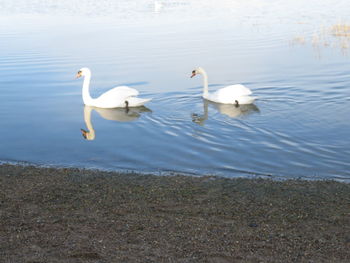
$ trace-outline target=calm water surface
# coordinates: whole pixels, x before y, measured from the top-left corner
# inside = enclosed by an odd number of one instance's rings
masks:
[[[0,116],[1,120],[0,139],[0,160],[50,165],[167,173],[172,171],[193,174],[215,174],[229,177],[244,176],[268,176],[274,178],[294,178],[350,180],[350,42],[348,35],[336,36],[331,28],[337,24],[350,24],[348,13],[350,4],[349,0],[335,1],[248,0],[214,1],[179,0],[95,1],[91,0],[67,1],[20,1],[0,0]],[[99,109],[84,107],[81,96],[82,79],[74,80],[75,74],[82,67],[89,67],[92,71],[91,94],[96,96],[117,85],[128,85],[139,90],[143,97],[153,98],[146,108],[132,109],[128,112],[122,109]],[[238,107],[211,103],[201,99],[202,85],[201,76],[190,79],[191,71],[200,65],[208,72],[211,91],[229,84],[241,83],[250,88],[258,99],[255,104]],[[82,135],[81,129],[88,131],[87,141]]]

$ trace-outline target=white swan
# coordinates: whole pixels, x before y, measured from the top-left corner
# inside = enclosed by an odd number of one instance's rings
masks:
[[[244,104],[249,104],[253,103],[256,97],[250,96],[252,94],[251,90],[244,86],[240,84],[232,85],[222,88],[212,93],[209,93],[208,88],[208,78],[207,74],[204,69],[200,67],[192,71],[191,78],[198,74],[202,74],[204,79],[203,98],[217,103],[228,104],[237,104],[235,105]]]
[[[83,85],[82,92],[83,101],[85,105],[97,107],[102,108],[119,108],[126,107],[124,108],[133,107],[138,107],[143,105],[152,99],[144,99],[136,97],[139,93],[137,90],[126,86],[122,86],[116,87],[104,93],[95,99],[90,96],[89,88],[91,76],[91,71],[87,68],[82,68],[77,72],[76,78],[83,76],[85,77]]]

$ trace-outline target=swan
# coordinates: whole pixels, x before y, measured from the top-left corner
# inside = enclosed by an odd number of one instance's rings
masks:
[[[143,105],[152,99],[144,99],[136,97],[139,93],[137,90],[126,86],[119,86],[109,90],[101,95],[97,98],[92,98],[90,95],[89,88],[91,76],[91,71],[87,68],[82,68],[77,72],[76,78],[85,77],[83,84],[82,93],[83,101],[85,105],[92,106],[100,108],[121,108],[138,107]]]
[[[129,122],[137,120],[141,115],[142,113],[147,112],[151,112],[151,110],[143,106],[131,109],[115,108],[112,109],[100,108],[84,105],[84,119],[87,130],[80,129],[83,137],[87,140],[95,140],[95,131],[92,124],[91,119],[91,114],[94,109],[103,119],[114,121],[121,122]]]
[[[212,93],[209,93],[208,88],[208,78],[207,74],[204,69],[200,67],[192,71],[191,78],[199,74],[203,75],[204,83],[203,94],[203,98],[213,102],[225,104],[236,104],[237,106],[240,104],[252,104],[257,97],[250,96],[252,93],[250,89],[240,84],[232,85],[222,88]]]

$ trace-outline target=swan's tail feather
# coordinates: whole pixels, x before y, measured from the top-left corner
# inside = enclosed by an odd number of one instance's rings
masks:
[[[238,104],[250,104],[254,103],[254,101],[259,97],[251,96],[247,95],[249,96],[242,96],[238,99],[236,100],[240,103]]]
[[[152,100],[150,99],[146,99],[135,97],[131,97],[126,100],[127,102],[128,100],[128,107],[137,107],[142,106],[146,103]]]

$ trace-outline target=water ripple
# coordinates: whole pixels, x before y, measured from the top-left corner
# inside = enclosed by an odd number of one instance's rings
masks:
[[[216,174],[230,177],[239,176],[252,177],[330,179],[350,181],[350,146],[348,142],[350,107],[350,81],[347,57],[330,50],[325,51],[322,58],[313,56],[314,50],[306,45],[292,46],[289,41],[297,33],[310,34],[322,23],[333,25],[338,18],[348,18],[349,1],[338,1],[336,6],[332,0],[304,2],[288,0],[254,1],[205,1],[198,6],[198,1],[162,1],[160,9],[154,10],[154,3],[145,0],[129,1],[104,1],[98,4],[91,0],[75,1],[41,1],[34,5],[21,1],[0,1],[1,24],[0,35],[2,42],[0,68],[0,115],[4,125],[0,131],[0,160],[23,160],[34,163],[159,172],[181,172],[189,174]],[[82,81],[73,79],[77,70],[85,65],[92,69],[91,94],[95,96],[116,85],[129,85],[140,90],[140,96],[154,99],[147,105],[148,110],[111,110],[107,113],[94,109],[91,114],[91,124],[95,132],[94,140],[87,141],[81,135],[81,129],[87,129],[84,108],[81,96]],[[203,66],[208,72],[211,91],[230,84],[241,83],[249,87],[258,98],[254,105],[237,107],[212,103],[201,99],[202,78],[190,79],[188,74],[197,66]]]

